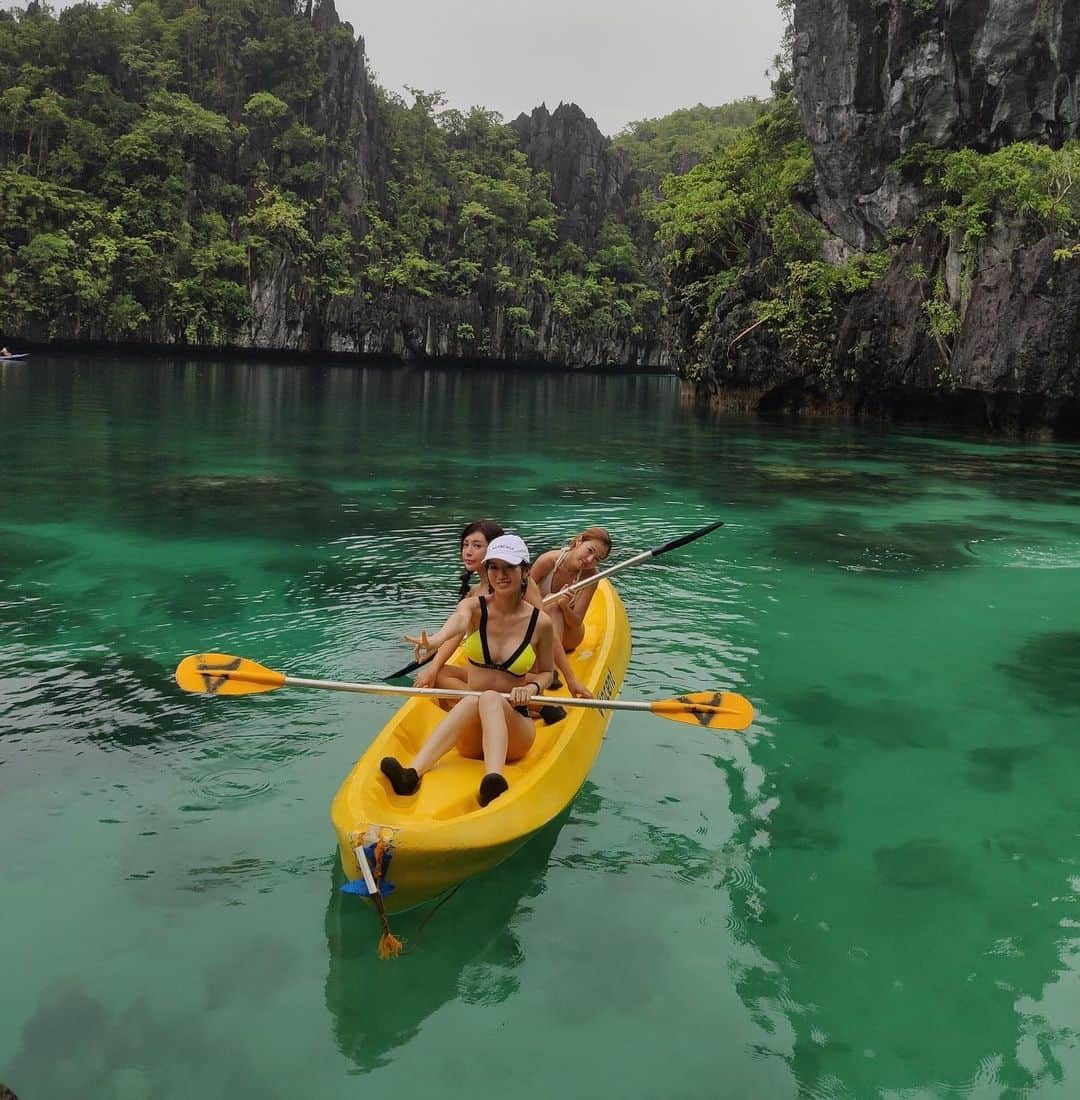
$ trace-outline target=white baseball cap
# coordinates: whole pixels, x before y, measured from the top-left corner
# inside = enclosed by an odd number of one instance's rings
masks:
[[[495,538],[489,543],[483,559],[485,563],[493,559],[503,561],[511,565],[530,564],[530,555],[526,543],[518,536],[510,534],[505,534]]]

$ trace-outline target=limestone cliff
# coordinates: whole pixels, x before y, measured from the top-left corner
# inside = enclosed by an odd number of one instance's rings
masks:
[[[474,294],[464,297],[410,295],[399,290],[370,298],[360,295],[330,303],[308,292],[288,254],[278,254],[253,283],[250,344],[267,348],[297,348],[399,356],[405,359],[471,359],[479,353],[500,360],[536,361],[568,366],[608,365],[667,366],[671,357],[659,331],[633,332],[628,324],[617,324],[605,332],[584,331],[562,318],[543,289],[533,289],[526,300],[527,326],[512,326],[490,279],[482,279]],[[542,106],[511,123],[532,168],[550,174],[560,236],[590,249],[607,216],[624,217],[640,185],[591,118],[570,102],[552,111]],[[327,150],[348,149],[348,161],[328,159],[322,171],[349,182],[345,216],[363,233],[363,202],[370,199],[377,207],[386,193],[389,134],[382,132],[374,84],[367,69],[363,37],[350,38],[331,54],[315,127],[328,136]],[[341,25],[331,0],[321,0],[310,16],[322,32]],[[476,333],[481,340],[462,338],[461,332]]]
[[[343,180],[344,207],[320,214],[341,213],[353,229],[363,224],[361,208],[366,199],[377,199],[386,183],[385,136],[381,131],[375,86],[369,75],[364,39],[340,21],[333,0],[319,0],[308,14],[317,30],[324,33],[343,26],[349,31],[329,53],[326,66],[326,78],[319,95],[317,117],[309,119],[312,128],[328,137],[321,167],[324,175]],[[343,325],[347,331],[354,321],[348,310],[345,315],[303,289],[288,256],[280,253],[254,278],[251,288],[251,320],[247,338],[251,346],[268,348],[339,349],[356,350],[355,342],[340,333]]]
[[[548,173],[551,178],[553,202],[565,212],[559,231],[583,247],[593,244],[605,217],[612,213],[625,214],[630,197],[633,177],[626,162],[611,149],[611,143],[577,104],[560,104],[552,114],[543,104],[528,115],[523,113],[511,124],[533,168]]]
[[[535,361],[574,367],[601,365],[670,366],[670,350],[661,331],[634,332],[629,324],[615,324],[603,333],[582,329],[559,315],[549,295],[536,287],[523,306],[528,310],[527,335],[507,322],[506,307],[487,278],[470,297],[418,296],[395,290],[371,299],[360,295],[330,304],[305,291],[288,256],[279,255],[253,284],[250,344],[259,347],[321,349],[407,358],[475,358],[479,341],[461,337],[462,331],[479,335],[483,355],[493,359]],[[543,106],[511,123],[532,168],[550,174],[553,200],[559,214],[558,235],[588,249],[593,246],[607,216],[624,217],[641,184],[596,125],[576,104],[560,104],[553,113]],[[318,120],[329,139],[327,148],[346,147],[352,151],[349,163],[327,162],[325,171],[350,180],[347,215],[352,222],[362,221],[361,205],[366,198],[378,204],[386,188],[387,135],[381,131],[374,86],[368,74],[362,37],[353,46],[337,49],[331,59],[321,100],[323,118]],[[321,0],[312,17],[322,30],[339,25],[332,0]]]
[[[1080,135],[1080,7],[1072,0],[808,0],[797,0],[795,7],[796,95],[817,166],[817,188],[824,224],[855,249],[881,242],[890,230],[910,224],[919,208],[918,181],[903,181],[890,167],[904,151],[921,142],[940,148],[970,147],[986,152],[1023,139],[1057,144]]]
[[[884,278],[851,299],[832,332],[830,349],[818,363],[800,362],[767,325],[748,333],[754,322],[755,273],[749,272],[719,305],[711,325],[710,359],[699,389],[719,402],[763,409],[827,409],[927,415],[1006,430],[1051,430],[1080,435],[1080,264],[1055,261],[1054,252],[1073,243],[1019,216],[999,216],[975,248],[924,223],[928,195],[921,175],[897,170],[897,159],[919,146],[990,153],[1021,140],[1053,146],[1080,137],[1080,6],[1073,0],[796,0],[794,10],[795,97],[814,158],[814,193],[797,198],[827,232],[822,257],[838,262],[860,251],[891,249],[892,263]],[[931,293],[955,320],[955,330],[944,337],[927,321]]]
[[[52,59],[44,69],[0,65],[0,102],[11,108],[0,131],[0,323],[7,339],[27,344],[98,342],[362,353],[399,356],[540,361],[571,366],[668,364],[650,233],[644,229],[639,200],[641,180],[579,106],[541,107],[510,125],[482,108],[448,110],[439,93],[416,92],[408,104],[377,86],[369,70],[364,41],[341,20],[331,0],[182,0],[166,9],[73,4],[56,13],[34,2],[23,12],[0,12],[0,55]]]

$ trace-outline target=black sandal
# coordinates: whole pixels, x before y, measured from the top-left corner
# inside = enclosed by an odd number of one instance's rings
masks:
[[[496,773],[489,773],[484,776],[479,787],[478,800],[481,807],[485,807],[492,801],[497,798],[508,789],[508,783],[503,775]]]
[[[380,764],[380,770],[389,779],[390,783],[396,794],[401,795],[411,795],[415,793],[420,783],[420,777],[414,768],[405,768],[395,757],[384,757]]]

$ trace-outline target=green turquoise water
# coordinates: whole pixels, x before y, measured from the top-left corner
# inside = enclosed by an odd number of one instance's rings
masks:
[[[1080,1074],[1080,450],[871,428],[712,418],[685,407],[671,378],[36,357],[0,368],[0,1078],[26,1100],[65,1098],[452,1096],[793,1097],[1075,1096]],[[711,732],[636,713],[616,713],[591,777],[566,816],[498,870],[465,886],[424,925],[422,911],[393,921],[410,952],[395,963],[376,959],[377,922],[356,898],[341,897],[328,804],[349,767],[397,704],[390,698],[293,691],[221,701],[181,694],[170,677],[183,655],[216,648],[303,676],[373,681],[409,659],[403,630],[438,624],[454,602],[457,530],[476,515],[494,515],[540,550],[594,521],[613,530],[616,560],[722,517],[718,533],[618,576],[635,643],[623,698],[647,700],[714,686],[742,691],[759,711],[747,733]]]

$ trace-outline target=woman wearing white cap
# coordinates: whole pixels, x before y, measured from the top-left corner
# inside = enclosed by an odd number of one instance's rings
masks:
[[[462,600],[483,591],[492,594],[483,575],[482,561],[491,540],[504,534],[502,527],[493,521],[484,519],[471,522],[464,528],[460,540],[461,555],[464,568],[458,599]],[[414,681],[416,687],[462,689],[467,681],[467,669],[447,663],[462,641],[462,634],[449,638],[421,668]],[[557,689],[560,672],[571,696],[591,699],[592,693],[576,676],[560,640],[560,632],[563,599],[550,610],[545,607],[543,598],[534,577],[530,575],[526,597],[531,604],[547,611],[555,627],[554,661],[557,672],[550,686]],[[566,715],[559,707],[541,708],[541,716],[549,723]],[[457,701],[449,698],[439,702],[448,711]],[[482,574],[475,587],[471,583],[473,574]],[[535,566],[549,556],[543,554]],[[587,603],[580,608],[583,614]]]
[[[553,674],[553,626],[549,616],[526,601],[531,559],[525,542],[516,535],[502,535],[490,541],[482,563],[489,593],[466,597],[435,635],[406,636],[416,647],[418,659],[454,636],[466,634],[464,646],[468,664],[467,687],[483,695],[462,699],[437,726],[408,767],[392,756],[382,759],[381,768],[397,795],[415,794],[424,774],[455,745],[463,756],[484,759],[486,771],[477,794],[482,807],[509,788],[503,773],[504,764],[524,757],[535,740],[535,729],[527,704],[551,685]]]

